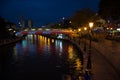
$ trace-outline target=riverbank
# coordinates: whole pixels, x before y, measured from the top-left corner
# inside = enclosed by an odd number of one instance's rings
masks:
[[[15,37],[17,38],[6,39],[0,42],[0,47],[4,46],[15,43],[22,40],[22,37]]]

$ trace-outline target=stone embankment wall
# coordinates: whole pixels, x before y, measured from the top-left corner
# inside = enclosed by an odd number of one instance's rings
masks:
[[[16,42],[22,40],[22,37],[17,37],[19,38],[9,39],[8,39],[0,41],[0,47],[3,46],[11,44]]]

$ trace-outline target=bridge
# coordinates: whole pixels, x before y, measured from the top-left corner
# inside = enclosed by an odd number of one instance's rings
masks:
[[[39,28],[37,29],[33,28],[31,29],[25,29],[20,31],[16,33],[17,36],[26,35],[32,34],[35,35],[33,34],[38,35],[61,35],[59,34],[66,35],[70,35],[74,32],[70,29],[47,29]]]

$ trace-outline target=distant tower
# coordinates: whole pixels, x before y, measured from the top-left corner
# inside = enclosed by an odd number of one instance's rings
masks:
[[[22,30],[25,26],[24,18],[21,14],[20,19],[19,25]]]
[[[27,22],[27,26],[30,30],[33,26],[33,23],[31,19],[28,19]]]

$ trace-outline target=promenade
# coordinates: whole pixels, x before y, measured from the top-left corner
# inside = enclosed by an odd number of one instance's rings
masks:
[[[119,57],[120,53],[119,55],[120,51],[120,42],[111,41],[109,40],[104,39],[102,40],[101,40],[97,42],[92,41],[92,50],[91,54],[92,70],[92,75],[91,80],[120,80],[120,61],[119,63],[120,59],[120,55]],[[82,39],[80,45],[79,45],[83,53],[84,59],[84,67],[83,65],[84,70],[85,70],[87,62],[89,45],[89,40]],[[86,51],[84,51],[84,46],[85,46],[84,42],[86,42]]]

